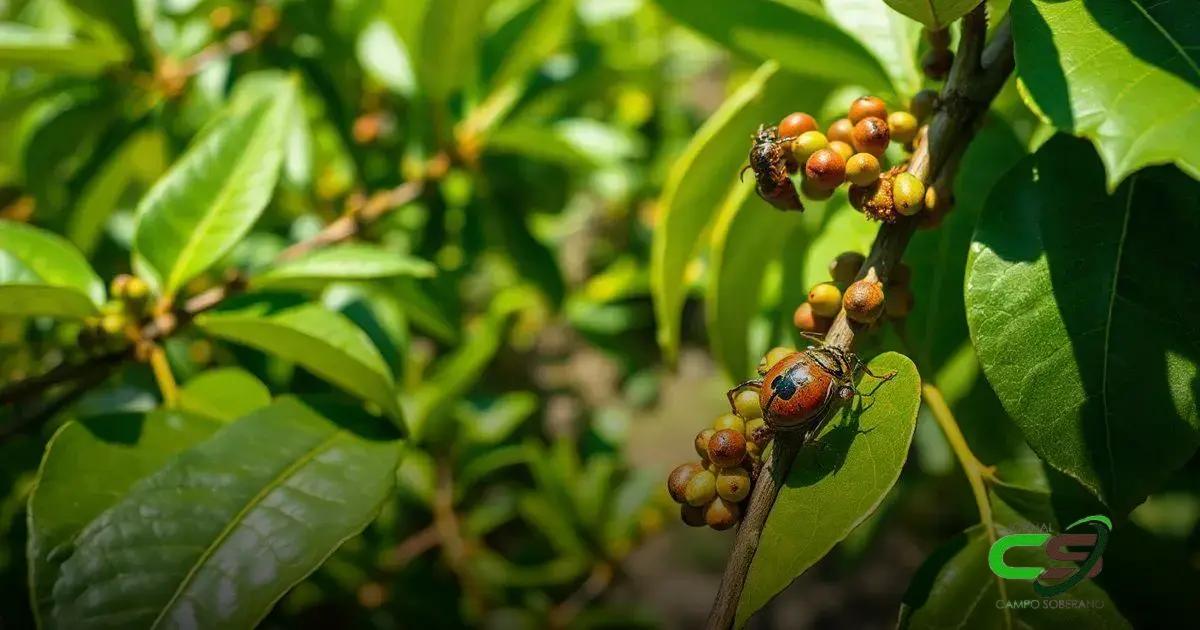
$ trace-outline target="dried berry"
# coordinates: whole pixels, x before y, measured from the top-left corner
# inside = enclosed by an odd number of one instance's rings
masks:
[[[703,465],[699,463],[694,462],[681,465],[672,470],[668,477],[668,490],[673,500],[679,503],[686,503],[686,487],[689,481],[697,474],[705,470]]]
[[[840,185],[845,179],[845,159],[835,151],[826,148],[817,151],[811,155],[805,163],[804,171],[807,181],[812,181],[813,185],[826,189],[833,189]]]
[[[711,437],[715,434],[716,430],[709,428],[710,429],[705,429],[698,433],[694,441],[695,449],[702,459],[709,460],[708,449],[708,444]]]
[[[908,112],[899,111],[891,114],[887,119],[890,135],[893,140],[902,143],[907,143],[913,140],[916,136],[919,124],[915,116]]]
[[[716,477],[714,473],[707,470],[703,470],[693,475],[685,485],[684,493],[686,504],[694,506],[702,506],[707,504],[716,498]]]
[[[870,323],[875,321],[883,311],[885,299],[882,284],[878,281],[867,279],[862,279],[851,284],[846,290],[843,300],[843,306],[851,320],[861,323]]]
[[[876,157],[868,153],[856,153],[849,158],[846,163],[846,179],[854,185],[863,186],[871,184],[879,178],[881,171],[880,163]]]
[[[874,117],[882,119],[886,119],[888,115],[885,103],[879,98],[872,96],[863,96],[854,100],[849,107],[848,117],[852,124],[856,124],[862,120],[869,117]]]
[[[745,421],[739,416],[732,414],[724,414],[718,417],[713,426],[714,430],[718,432],[727,429],[736,431],[744,435],[745,429]]]
[[[796,348],[779,346],[771,349],[764,355],[757,367],[757,371],[761,375],[767,372],[777,363],[786,357],[797,352]]]
[[[717,477],[716,485],[718,496],[722,499],[735,503],[742,501],[749,495],[751,488],[751,483],[748,471],[740,466],[722,471]]]
[[[912,216],[920,212],[925,195],[925,188],[923,183],[915,176],[907,172],[897,174],[893,182],[893,200],[896,211],[905,216]]]
[[[857,252],[849,251],[841,253],[829,264],[829,272],[834,282],[841,285],[847,285],[855,279],[860,269],[865,261],[865,256]]]
[[[838,141],[848,143],[852,143],[852,135],[854,124],[849,118],[838,119],[838,120],[831,124],[826,133],[828,141],[833,142]]]
[[[791,151],[793,159],[799,164],[803,164],[816,152],[827,147],[828,143],[825,135],[818,131],[806,131],[795,138],[791,144]]]
[[[827,332],[832,322],[830,318],[818,315],[814,312],[811,304],[807,302],[803,302],[793,313],[793,323],[800,331],[821,334]]]
[[[718,497],[705,509],[705,520],[707,524],[715,530],[721,531],[731,528],[737,524],[741,517],[741,508],[735,503],[728,502]]]
[[[716,432],[710,439],[708,445],[709,458],[713,463],[722,469],[737,466],[746,458],[746,440],[743,432],[727,429]]]
[[[749,388],[738,393],[734,399],[734,406],[737,412],[746,422],[743,430],[748,434],[750,421],[761,418],[761,409],[757,392]]]
[[[855,124],[852,134],[852,145],[859,152],[869,153],[878,157],[885,152],[890,142],[890,133],[887,122],[883,119],[875,117],[867,117]]]
[[[821,283],[813,287],[808,294],[808,303],[811,304],[814,313],[823,317],[832,317],[836,316],[841,307],[841,292],[836,285],[829,283]]]
[[[796,137],[808,131],[817,129],[817,125],[815,119],[807,113],[799,112],[795,112],[782,119],[778,126],[778,130],[780,137],[786,138],[791,137]]]
[[[849,198],[851,205],[873,219],[885,222],[894,222],[898,216],[895,211],[892,196],[892,179],[888,177],[881,177],[873,184],[866,186],[851,186],[849,190]]]

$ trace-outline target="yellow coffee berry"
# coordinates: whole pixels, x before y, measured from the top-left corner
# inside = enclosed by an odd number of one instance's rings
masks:
[[[722,499],[735,503],[742,501],[749,495],[751,488],[751,482],[749,474],[744,468],[737,467],[723,470],[717,477],[716,485],[718,496]]]
[[[791,144],[791,152],[797,164],[804,165],[811,155],[827,147],[828,141],[825,135],[818,131],[806,131],[795,138]]]
[[[869,153],[858,153],[851,156],[846,162],[845,172],[846,178],[852,185],[867,186],[874,182],[880,177],[881,167],[877,158]]]
[[[743,434],[745,433],[745,422],[743,418],[733,414],[724,414],[717,418],[713,427],[715,431],[721,431],[725,429],[730,429]]]
[[[916,135],[919,125],[915,116],[908,112],[900,111],[890,114],[887,119],[890,135],[893,140],[902,143],[909,143]]]
[[[925,196],[925,186],[916,176],[906,172],[897,175],[894,179],[892,193],[895,210],[904,216],[912,216],[920,212]]]
[[[808,302],[811,306],[814,314],[824,317],[832,317],[836,316],[841,307],[842,296],[840,291],[837,286],[831,283],[824,283],[814,286],[810,291],[808,297]]]
[[[746,389],[739,392],[734,399],[734,405],[739,415],[747,421],[743,429],[745,432],[749,430],[749,421],[761,418],[762,414],[758,391],[751,389]]]

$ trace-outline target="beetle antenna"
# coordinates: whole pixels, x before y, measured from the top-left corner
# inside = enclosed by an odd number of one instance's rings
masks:
[[[740,170],[739,175],[739,180],[740,182],[744,182],[744,173],[752,168],[750,165],[746,165]]]
[[[816,341],[824,345],[825,333],[821,333],[804,331],[800,333],[802,337],[811,340]]]

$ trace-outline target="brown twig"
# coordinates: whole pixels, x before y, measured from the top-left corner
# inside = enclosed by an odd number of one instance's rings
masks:
[[[990,45],[984,46],[987,30],[985,5],[981,3],[963,19],[963,31],[955,61],[941,95],[941,106],[931,120],[924,141],[918,143],[907,170],[927,184],[938,180],[943,170],[954,166],[953,156],[961,152],[973,137],[977,124],[1013,69],[1011,32],[1006,22],[998,28]],[[707,626],[711,630],[722,630],[732,626],[748,573],[764,527],[780,488],[801,445],[799,434],[779,433],[774,441],[773,453],[756,485],[736,537]],[[898,221],[882,225],[858,275],[860,279],[872,274],[885,284],[891,272],[898,264],[918,224],[919,217],[901,217]],[[837,316],[825,338],[827,344],[849,350],[860,325],[852,323],[843,310]]]

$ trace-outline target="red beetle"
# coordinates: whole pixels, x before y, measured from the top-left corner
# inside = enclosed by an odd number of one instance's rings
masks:
[[[812,346],[788,355],[769,368],[763,378],[744,382],[727,392],[732,407],[734,398],[744,388],[757,388],[764,421],[770,428],[786,430],[802,428],[814,435],[828,417],[826,411],[838,401],[848,401],[858,392],[852,379],[860,370],[873,377],[886,381],[895,376],[895,372],[880,376],[871,372],[857,355],[833,346]]]

